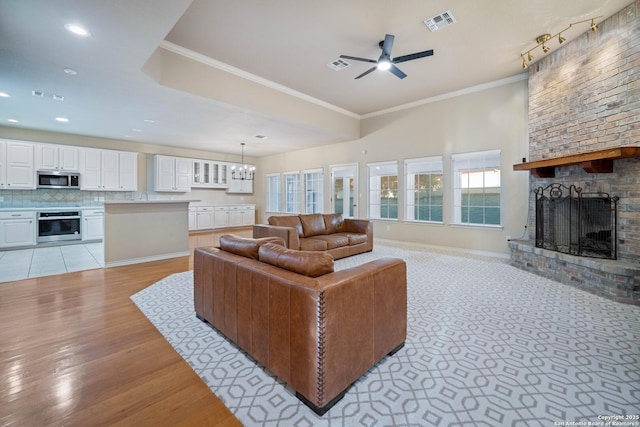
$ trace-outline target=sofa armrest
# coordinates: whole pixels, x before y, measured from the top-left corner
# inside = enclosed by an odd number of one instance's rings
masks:
[[[253,238],[274,237],[279,237],[283,239],[287,248],[299,250],[300,248],[300,243],[297,229],[293,227],[277,226],[265,224],[257,224],[253,226]]]
[[[292,386],[321,408],[342,392],[381,359],[405,342],[407,330],[407,291],[406,264],[402,259],[382,258],[359,266],[318,277],[315,286],[319,293],[316,301],[317,325],[311,329],[318,335],[310,334],[310,324],[293,318],[291,324]],[[313,345],[317,345],[317,372],[308,368],[308,352],[304,351]],[[316,394],[309,395],[308,385],[312,380],[307,377],[310,373],[316,376]],[[305,299],[294,295],[303,290],[301,285],[299,290],[291,289],[291,301],[300,301]],[[311,310],[292,310],[295,313],[303,313]]]
[[[371,221],[363,219],[358,219],[346,218],[345,220],[344,218],[345,232],[351,232],[363,234],[367,234],[372,236],[373,232],[373,225]]]

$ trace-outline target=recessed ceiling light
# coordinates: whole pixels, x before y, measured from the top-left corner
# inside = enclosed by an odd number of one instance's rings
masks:
[[[143,121],[147,123],[155,123],[155,120],[149,119],[144,119]]]
[[[255,138],[260,139],[268,139],[268,136],[259,134],[260,135],[256,135]]]
[[[8,122],[14,123],[18,123],[19,121],[15,119],[8,119]]]
[[[72,76],[76,76],[78,74],[77,70],[70,68],[65,68],[64,71],[67,74]]]
[[[133,133],[134,132],[141,132],[141,129],[133,128],[135,129],[131,129]]]
[[[132,138],[132,136],[130,135],[124,135],[125,138]]]
[[[83,27],[77,24],[65,24],[65,26],[64,26],[66,29],[74,34],[81,36],[90,36],[90,32]]]
[[[10,96],[10,95],[4,92],[0,92],[0,97],[9,98]]]
[[[64,117],[56,117],[55,120],[59,122],[63,122],[64,123],[69,122],[69,119]]]

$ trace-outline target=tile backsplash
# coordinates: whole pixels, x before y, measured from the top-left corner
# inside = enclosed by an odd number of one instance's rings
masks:
[[[113,200],[137,200],[146,198],[146,193],[134,192],[121,192],[85,191],[74,189],[37,189],[35,190],[0,190],[0,208],[17,208],[64,207],[101,206],[104,201]]]

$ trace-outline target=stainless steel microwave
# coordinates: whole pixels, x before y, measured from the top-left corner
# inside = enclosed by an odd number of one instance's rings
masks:
[[[37,171],[37,188],[73,189],[80,189],[80,174],[76,172],[48,171]]]

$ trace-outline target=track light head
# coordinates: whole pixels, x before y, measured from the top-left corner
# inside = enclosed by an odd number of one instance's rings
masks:
[[[558,40],[559,44],[561,44],[565,42],[566,40],[566,38],[562,37],[561,33],[559,33],[558,36]]]
[[[542,48],[543,52],[546,53],[550,50],[550,48],[544,44],[543,43]]]
[[[529,51],[528,56],[528,58],[527,58],[530,63],[534,58],[534,57]]]
[[[594,31],[598,30],[599,27],[595,24],[594,19],[591,19],[591,22],[590,26],[592,31]]]

